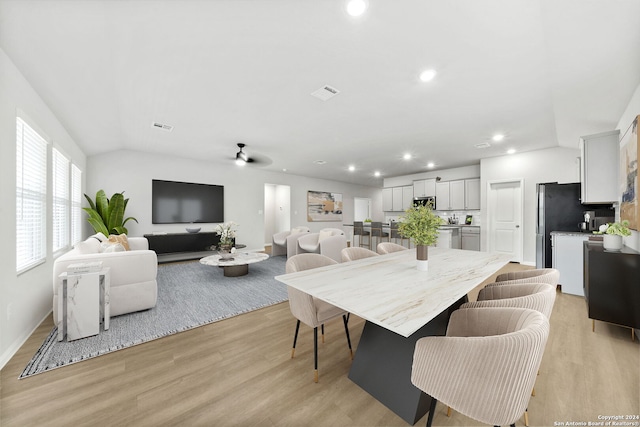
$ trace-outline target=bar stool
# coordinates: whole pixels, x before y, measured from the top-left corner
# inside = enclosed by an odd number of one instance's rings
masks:
[[[390,221],[390,237],[389,241],[392,237],[396,242],[400,239],[400,245],[404,245],[403,243],[405,239],[408,240],[408,246],[410,249],[410,244],[411,240],[408,238],[406,238],[400,234],[398,226],[398,222],[394,221]]]
[[[390,242],[389,233],[384,232],[382,229],[382,222],[371,222],[371,229],[370,244],[369,248],[371,248],[373,236],[377,238],[377,243],[381,243],[382,238],[387,238],[388,242],[389,240]]]
[[[363,246],[362,239],[364,236],[368,237],[368,247],[371,248],[371,236],[369,231],[364,231],[364,226],[362,221],[354,221],[354,230],[353,234],[354,238],[354,246],[355,244],[355,236],[359,236],[359,245],[357,245],[361,247]]]

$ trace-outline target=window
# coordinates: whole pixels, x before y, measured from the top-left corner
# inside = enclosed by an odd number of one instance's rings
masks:
[[[71,244],[78,243],[81,239],[82,229],[81,231],[82,217],[81,199],[82,197],[82,172],[77,166],[73,165],[71,167]]]
[[[68,248],[70,240],[71,217],[70,182],[70,161],[60,153],[57,149],[52,148],[52,175],[53,181],[52,185],[53,199],[53,206],[52,210],[53,216],[53,253]]]
[[[46,196],[47,174],[47,142],[18,116],[16,132],[16,258],[16,269],[20,272],[44,261],[46,257]]]

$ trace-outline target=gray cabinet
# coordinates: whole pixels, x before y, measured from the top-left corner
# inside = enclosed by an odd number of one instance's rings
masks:
[[[617,184],[619,161],[619,130],[580,137],[581,161],[581,203],[612,203],[618,200]]]

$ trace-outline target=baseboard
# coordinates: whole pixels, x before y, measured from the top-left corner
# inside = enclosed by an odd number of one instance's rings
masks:
[[[11,344],[7,350],[0,355],[0,370],[4,368],[5,366],[24,344],[35,331],[42,323],[52,312],[51,310],[36,324],[32,330],[23,335],[17,339]]]

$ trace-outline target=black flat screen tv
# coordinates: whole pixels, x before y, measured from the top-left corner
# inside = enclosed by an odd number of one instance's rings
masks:
[[[152,224],[186,223],[224,223],[224,187],[217,185],[190,183],[159,180],[153,179],[152,184]]]

